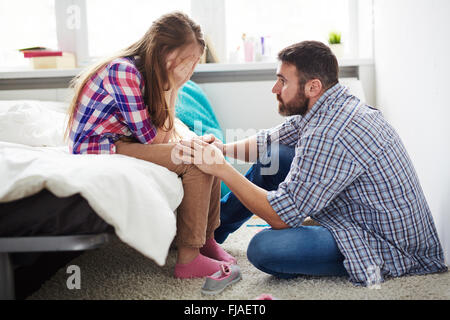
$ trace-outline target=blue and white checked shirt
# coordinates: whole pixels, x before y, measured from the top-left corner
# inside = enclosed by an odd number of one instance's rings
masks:
[[[337,84],[325,92],[306,115],[289,117],[285,122],[274,128],[260,131],[257,136],[259,155],[269,146],[278,143],[296,147],[296,152],[288,175],[275,191],[268,192],[268,201],[284,222],[292,227],[299,227],[308,215],[328,229],[333,235],[344,258],[344,265],[350,276],[350,281],[357,285],[369,285],[377,274],[379,283],[387,276],[395,277],[407,274],[422,274],[445,271],[444,257],[431,214],[411,161],[399,137],[392,126],[388,124],[379,111],[365,104],[349,93],[347,87]]]

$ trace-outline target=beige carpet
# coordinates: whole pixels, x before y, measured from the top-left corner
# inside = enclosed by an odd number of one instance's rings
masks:
[[[101,249],[87,252],[71,261],[70,265],[80,266],[81,278],[81,289],[68,290],[66,283],[69,276],[64,267],[60,270],[28,299],[148,299],[169,300],[188,299],[196,300],[209,299],[232,300],[246,300],[253,299],[263,293],[268,293],[280,299],[314,299],[321,300],[344,299],[361,300],[384,299],[399,300],[418,299],[422,300],[435,299],[450,299],[450,272],[423,276],[411,276],[391,279],[382,284],[378,290],[354,286],[344,278],[332,277],[301,277],[289,280],[280,280],[259,271],[250,264],[246,257],[246,248],[251,238],[260,229],[253,227],[248,227],[244,225],[223,244],[224,248],[237,258],[243,274],[243,279],[216,296],[204,296],[199,292],[203,283],[203,279],[181,280],[172,277],[176,255],[174,250],[170,250],[165,267],[160,267],[117,239]],[[257,219],[251,219],[249,223],[262,223]]]

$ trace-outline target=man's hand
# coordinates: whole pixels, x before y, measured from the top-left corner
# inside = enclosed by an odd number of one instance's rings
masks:
[[[224,147],[223,142],[212,134],[208,134],[200,137],[201,140],[209,144],[213,144],[215,146],[224,154]]]
[[[173,148],[172,159],[182,162],[196,165],[203,172],[217,177],[223,181],[244,205],[253,213],[257,215],[269,223],[275,229],[282,229],[290,227],[284,223],[269,203],[267,199],[267,191],[259,187],[251,182],[230,165],[225,159],[223,154],[219,148],[214,145],[214,136],[208,136],[199,137],[186,141],[181,141]]]
[[[221,150],[212,143],[205,142],[204,139],[209,142],[208,138],[201,137],[203,138],[194,138],[190,140],[182,140],[174,147],[172,157],[186,164],[195,164],[202,172],[221,178],[228,163],[227,163]]]

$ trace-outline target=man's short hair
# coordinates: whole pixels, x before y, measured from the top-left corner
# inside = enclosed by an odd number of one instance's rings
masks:
[[[338,78],[339,68],[337,59],[329,47],[321,42],[315,41],[305,41],[291,45],[280,51],[277,58],[282,62],[295,65],[299,74],[300,82],[303,83],[312,79],[319,79],[322,83],[323,87],[327,89],[338,83]]]

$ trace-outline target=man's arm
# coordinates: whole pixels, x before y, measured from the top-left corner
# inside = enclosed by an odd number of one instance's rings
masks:
[[[243,205],[253,213],[267,222],[274,229],[283,229],[290,227],[282,220],[269,203],[267,199],[267,191],[257,186],[247,179],[229,164],[225,164],[217,176],[229,187],[229,189],[233,192]]]
[[[257,139],[256,135],[231,143],[224,144],[223,146],[217,145],[215,146],[219,147],[225,156],[247,162],[256,162],[258,157],[257,150]]]
[[[267,198],[268,192],[254,184],[237,171],[232,165],[225,160],[221,149],[214,144],[209,142],[208,139],[193,139],[190,141],[180,141],[175,147],[175,157],[183,162],[195,164],[200,170],[208,174],[216,176],[223,181],[247,209],[253,213],[266,221],[275,229],[284,229],[289,227],[279,216],[270,204]],[[243,145],[250,145],[252,139],[247,139],[248,143],[244,140],[240,142]]]

